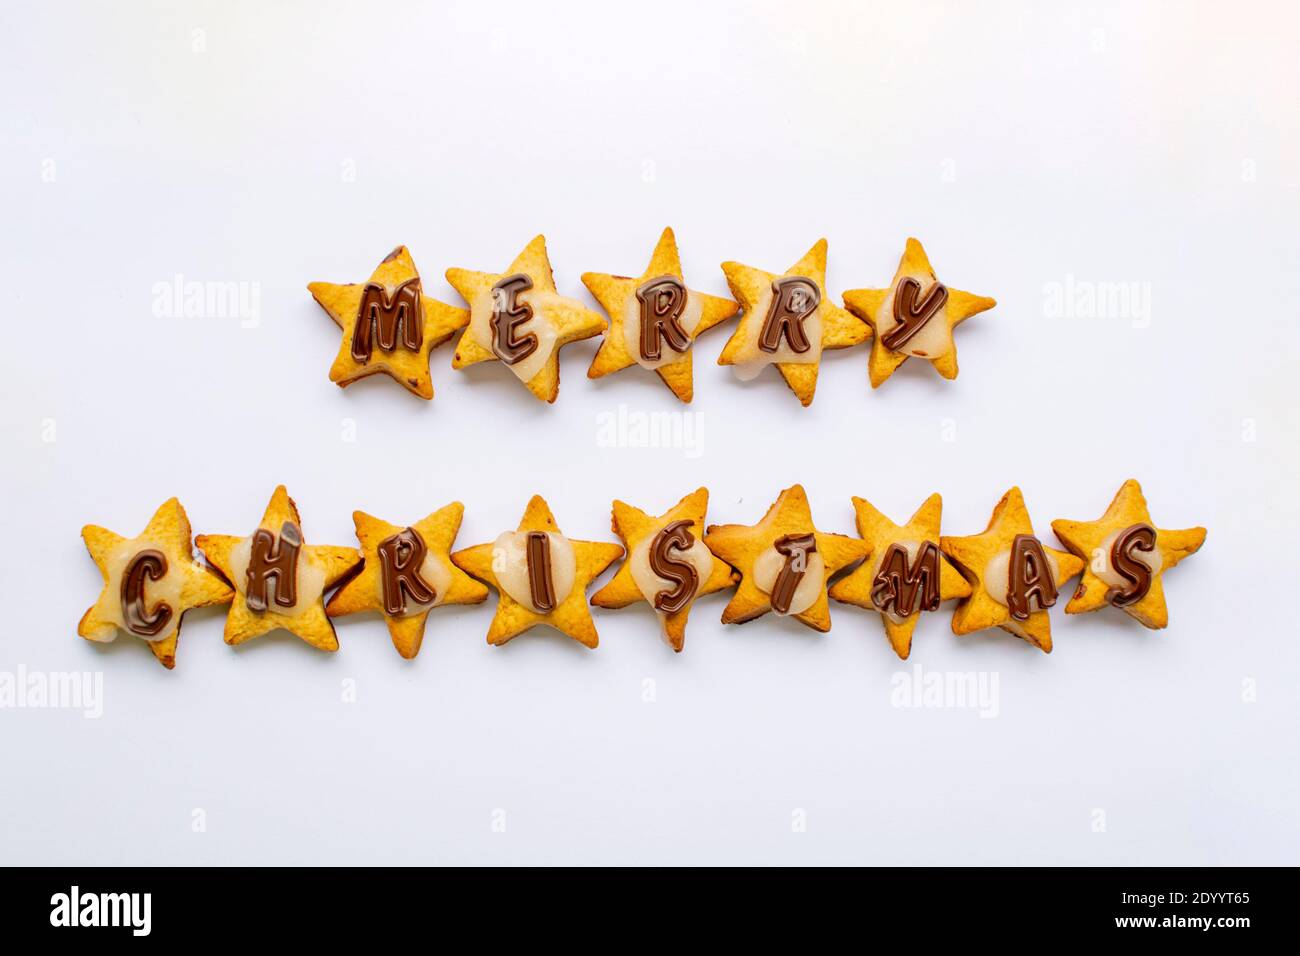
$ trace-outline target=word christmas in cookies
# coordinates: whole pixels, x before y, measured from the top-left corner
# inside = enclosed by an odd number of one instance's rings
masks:
[[[729,565],[715,557],[703,541],[705,515],[708,502],[708,489],[701,488],[684,498],[664,515],[653,517],[633,506],[617,500],[613,502],[612,529],[624,543],[628,557],[610,581],[592,596],[591,603],[602,608],[620,608],[643,601],[654,609],[661,623],[664,638],[674,651],[681,651],[684,644],[686,622],[694,600],[701,596],[731,587],[739,577]]]
[[[234,586],[235,592],[225,626],[224,637],[227,644],[236,645],[282,627],[318,649],[334,652],[339,648],[335,630],[324,609],[323,594],[355,569],[362,557],[355,548],[306,544],[297,507],[283,485],[277,486],[257,528],[249,536],[199,535],[195,542],[211,564]]]
[[[557,399],[559,384],[559,349],[565,344],[600,334],[607,325],[598,314],[574,299],[561,296],[556,289],[543,235],[533,239],[502,275],[453,268],[446,271],[447,280],[470,306],[469,326],[459,340],[453,358],[453,367],[460,370],[481,361],[501,361],[536,397],[549,403]]]
[[[940,551],[941,496],[936,493],[927,498],[904,526],[898,526],[864,499],[853,497],[858,532],[871,549],[871,556],[849,574],[831,586],[829,595],[836,600],[879,612],[890,644],[901,659],[908,659],[913,633],[921,613],[938,611],[941,601],[970,597],[972,588]]]
[[[995,507],[985,532],[971,537],[941,537],[940,546],[971,585],[972,594],[959,605],[952,620],[953,633],[962,635],[997,626],[1050,654],[1052,647],[1048,609],[1056,604],[1061,585],[1082,571],[1083,562],[1074,555],[1045,547],[1035,535],[1019,487],[1010,488]]]
[[[330,599],[325,610],[331,618],[363,611],[376,611],[382,614],[395,647],[402,658],[413,659],[420,651],[429,612],[437,606],[482,603],[488,595],[487,588],[452,563],[449,552],[462,521],[464,506],[455,501],[408,527],[399,527],[360,511],[353,512],[354,522],[364,561],[358,574],[345,582]]]
[[[104,587],[96,603],[86,611],[78,626],[78,633],[89,641],[114,642],[119,629],[145,641],[159,662],[169,669],[173,668],[182,618],[187,609],[231,602],[232,588],[193,558],[190,522],[178,499],[173,497],[159,507],[140,536],[129,539],[96,525],[86,525],[81,532],[88,551],[103,575]]]
[[[869,375],[873,389],[882,384],[911,356],[929,361],[945,379],[955,379],[959,371],[952,331],[961,322],[996,305],[996,300],[947,287],[939,281],[920,242],[909,237],[894,278],[888,288],[852,290],[844,292],[844,302],[849,311],[867,321],[875,332],[868,361]]]
[[[654,371],[678,398],[687,403],[693,398],[692,345],[697,336],[734,315],[739,307],[734,301],[689,290],[684,282],[677,245],[671,228],[664,229],[645,271],[637,278],[590,272],[583,275],[581,280],[610,317],[609,329],[587,373],[593,380],[634,365]]]
[[[1158,529],[1153,523],[1139,483],[1129,478],[1121,487],[1102,517],[1092,522],[1059,519],[1052,522],[1053,532],[1072,552],[1087,562],[1077,589],[1065,609],[1067,614],[1086,613],[1111,604],[1150,628],[1159,629],[1167,626],[1168,616],[1162,580],[1163,573],[1200,549],[1206,537],[1206,530],[1201,527],[1179,530]]]
[[[423,399],[431,399],[434,393],[429,370],[429,352],[471,321],[469,312],[423,295],[419,274],[407,248],[399,245],[379,265],[365,284],[310,283],[307,287],[317,302],[343,331],[341,346],[328,376],[342,388],[366,376],[383,372]]]
[[[562,534],[544,498],[533,496],[516,530],[504,532],[493,542],[471,547],[451,555],[456,566],[499,591],[498,607],[488,632],[487,642],[496,646],[539,624],[546,624],[590,648],[597,647],[598,637],[587,602],[586,591],[593,580],[624,553],[617,544],[573,540]]]
[[[867,556],[869,543],[841,535],[818,532],[814,527],[805,490],[797,484],[783,491],[758,524],[749,526],[731,524],[710,526],[705,533],[706,547],[740,572],[741,578],[735,595],[723,611],[722,623],[745,623],[773,611],[779,616],[789,616],[818,631],[830,630],[827,582],[838,571]]]
[[[804,407],[812,403],[823,349],[844,349],[866,341],[871,331],[863,321],[832,303],[825,287],[827,242],[822,238],[794,265],[780,276],[735,262],[725,262],[721,265],[732,293],[744,314],[718,359],[718,364],[734,366],[737,376],[744,380],[754,379],[766,366],[773,364]]]

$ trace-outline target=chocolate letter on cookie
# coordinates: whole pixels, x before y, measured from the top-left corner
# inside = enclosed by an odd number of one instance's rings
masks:
[[[871,599],[876,608],[883,612],[892,611],[895,615],[905,618],[918,610],[933,611],[938,609],[940,603],[939,588],[940,563],[939,550],[935,544],[927,541],[920,546],[915,564],[909,564],[908,550],[898,543],[892,544],[883,557],[880,568],[873,581]]]
[[[538,347],[538,337],[532,332],[517,337],[518,328],[533,317],[533,308],[528,304],[517,299],[519,294],[533,287],[533,281],[524,273],[517,273],[500,279],[492,288],[493,310],[490,322],[493,338],[492,342],[493,350],[502,361],[509,365],[516,364],[533,353]]]
[[[640,352],[643,359],[649,361],[658,361],[662,354],[662,340],[666,339],[670,350],[679,353],[685,352],[690,344],[689,334],[680,326],[680,318],[686,307],[688,294],[684,284],[674,276],[664,275],[646,282],[637,288],[636,295],[640,305]]]
[[[1030,599],[1035,596],[1040,609],[1049,608],[1056,603],[1058,592],[1053,579],[1052,569],[1038,539],[1031,535],[1016,535],[1011,546],[1008,580],[1007,605],[1013,618],[1020,621],[1027,620],[1031,612]]]
[[[783,536],[774,543],[775,550],[786,557],[776,578],[771,595],[771,604],[774,610],[781,614],[788,613],[796,591],[806,572],[809,556],[816,551],[816,540],[813,534]]]
[[[400,615],[406,613],[407,597],[420,605],[431,604],[436,598],[436,592],[420,575],[420,570],[427,553],[427,548],[421,536],[411,527],[386,538],[377,545],[377,553],[380,560],[381,581],[385,612],[390,615]]]
[[[376,283],[369,283],[364,287],[352,338],[351,357],[358,362],[367,362],[372,354],[372,339],[385,351],[393,351],[397,346],[399,335],[403,346],[412,351],[418,351],[422,343],[423,328],[420,279],[416,277],[400,284],[390,297],[384,287]]]
[[[1118,607],[1125,607],[1137,603],[1148,593],[1152,583],[1151,568],[1134,555],[1134,551],[1154,552],[1156,544],[1156,531],[1148,524],[1137,524],[1124,529],[1114,540],[1111,550],[1111,566],[1127,583],[1124,587],[1110,590],[1106,595],[1111,604]]]
[[[788,276],[776,279],[772,284],[772,297],[766,318],[759,336],[758,347],[765,352],[772,353],[777,351],[782,337],[786,338],[792,351],[802,354],[810,350],[811,346],[802,324],[819,306],[821,298],[820,290],[812,280],[801,276]]]
[[[695,539],[689,530],[690,521],[680,520],[667,525],[654,538],[649,549],[649,562],[651,570],[660,578],[673,582],[673,587],[659,591],[654,598],[655,608],[666,613],[676,613],[688,604],[698,588],[698,573],[693,564],[673,552],[685,552],[692,547]]]
[[[260,528],[253,533],[247,573],[246,604],[252,611],[261,612],[267,610],[268,578],[274,578],[274,602],[278,607],[291,608],[296,604],[297,566],[302,540],[300,529],[293,522],[285,521],[278,538],[271,532]]]
[[[531,600],[537,611],[548,612],[555,608],[556,602],[551,564],[549,535],[544,532],[528,532],[526,558]]]
[[[120,593],[122,617],[127,629],[132,633],[144,637],[156,636],[164,629],[173,616],[173,609],[164,602],[160,602],[151,609],[146,608],[144,593],[145,580],[160,581],[167,573],[168,564],[165,556],[161,551],[150,549],[139,552],[134,556],[123,572]]]
[[[893,306],[894,317],[897,324],[879,340],[886,349],[898,350],[920,331],[934,315],[942,309],[948,298],[948,291],[944,285],[936,282],[929,289],[924,298],[918,301],[922,284],[914,278],[909,276],[900,280],[895,291]]]

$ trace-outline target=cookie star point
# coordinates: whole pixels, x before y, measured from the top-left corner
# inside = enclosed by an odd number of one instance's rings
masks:
[[[429,353],[469,323],[469,312],[424,295],[418,271],[406,246],[398,246],[377,266],[365,284],[342,284],[315,281],[307,285],[311,296],[343,331],[341,345],[329,373],[330,380],[342,387],[374,374],[387,374],[413,394],[430,400],[434,393],[429,366]]]
[[[104,586],[94,605],[85,612],[78,624],[78,635],[95,642],[112,642],[121,631],[145,641],[157,660],[168,669],[173,669],[183,616],[188,609],[230,602],[234,593],[222,579],[194,560],[192,532],[187,513],[175,496],[162,503],[139,536],[129,539],[97,525],[86,525],[81,532],[91,557],[101,572]]]

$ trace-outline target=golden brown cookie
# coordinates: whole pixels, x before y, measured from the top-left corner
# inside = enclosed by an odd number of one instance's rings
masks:
[[[721,264],[732,293],[744,312],[739,324],[718,358],[718,364],[735,366],[738,377],[745,381],[756,376],[766,365],[774,364],[787,384],[805,407],[813,401],[822,350],[847,348],[868,340],[871,331],[864,322],[833,303],[825,287],[827,241],[822,238],[792,267],[780,276],[731,261]]]
[[[734,315],[739,307],[734,301],[688,290],[684,282],[678,250],[672,228],[665,228],[642,276],[634,278],[589,272],[581,276],[584,284],[609,316],[609,328],[587,374],[594,379],[634,365],[655,371],[679,399],[689,403],[693,397],[692,344],[699,335]]]
[[[457,370],[482,361],[502,361],[538,399],[554,403],[559,389],[559,349],[565,344],[600,334],[607,325],[598,314],[574,299],[558,295],[543,236],[536,236],[501,275],[454,268],[446,270],[447,280],[470,305],[470,324],[458,342],[452,364]]]
[[[434,393],[429,368],[429,352],[469,323],[469,312],[424,296],[419,275],[407,247],[401,245],[389,253],[364,284],[309,283],[308,289],[317,302],[344,332],[340,348],[328,377],[342,388],[366,376],[383,372],[423,399],[431,399]]]
[[[868,555],[870,547],[867,542],[845,536],[818,532],[814,527],[805,490],[797,484],[783,491],[758,524],[752,526],[736,525],[713,525],[706,530],[705,543],[712,552],[737,569],[742,576],[737,591],[723,612],[722,623],[745,623],[772,611],[781,616],[788,615],[819,632],[831,629],[826,585],[835,573]]]
[[[942,554],[940,547],[941,496],[936,493],[927,498],[904,526],[898,526],[864,499],[853,497],[858,532],[871,549],[869,558],[830,588],[829,595],[836,600],[880,612],[887,637],[900,659],[908,659],[915,628],[922,611],[937,611],[941,601],[970,597],[970,585]]]
[[[216,575],[193,558],[191,526],[185,511],[175,496],[159,507],[139,537],[129,539],[96,525],[86,525],[81,532],[89,553],[103,575],[104,587],[96,603],[82,616],[77,632],[89,641],[114,642],[119,629],[145,641],[159,662],[172,670],[183,616],[187,609],[231,602],[233,591]]]
[[[1201,527],[1179,530],[1159,529],[1153,524],[1139,482],[1130,479],[1125,481],[1101,518],[1088,522],[1059,519],[1052,522],[1053,531],[1067,547],[1086,562],[1082,577],[1074,595],[1065,608],[1067,614],[1087,613],[1108,605],[1118,607],[1150,629],[1167,627],[1168,617],[1162,579],[1163,573],[1200,549],[1206,537],[1206,529]]]
[[[1050,654],[1052,647],[1048,609],[1055,605],[1061,585],[1082,571],[1083,562],[1074,555],[1046,547],[1036,538],[1019,487],[1010,488],[995,507],[986,531],[972,537],[941,537],[940,546],[971,585],[972,594],[957,607],[952,623],[954,634],[962,635],[997,626]]]
[[[360,572],[348,580],[335,592],[325,607],[329,617],[336,617],[363,611],[377,611],[383,615],[395,647],[403,658],[413,659],[420,651],[429,612],[436,606],[481,603],[487,598],[488,589],[452,563],[449,552],[462,521],[464,505],[455,501],[408,527],[396,526],[357,510],[352,514],[364,561]]]
[[[996,305],[994,299],[957,290],[940,283],[920,242],[910,237],[889,288],[851,290],[844,292],[844,302],[849,311],[867,321],[875,332],[868,363],[872,388],[878,387],[911,356],[929,361],[945,379],[954,379],[959,372],[952,330],[963,321]]]
[[[210,563],[234,586],[235,594],[223,633],[226,644],[237,645],[276,629],[285,629],[320,650],[337,651],[338,645],[334,627],[326,614],[322,595],[359,566],[361,555],[355,548],[305,544],[298,509],[282,484],[276,488],[260,523],[250,536],[200,535],[195,541]]]
[[[683,647],[687,619],[695,598],[733,586],[740,576],[729,565],[712,554],[702,540],[708,499],[708,489],[702,487],[684,498],[665,514],[655,517],[621,501],[613,501],[612,529],[623,541],[628,557],[609,582],[592,596],[591,604],[605,608],[621,608],[642,600],[653,608],[660,620],[666,642],[678,653]]]
[[[499,603],[487,636],[488,644],[499,645],[541,623],[551,627],[593,649],[599,641],[587,602],[586,591],[593,580],[624,553],[617,544],[571,540],[562,534],[545,500],[535,495],[529,502],[516,531],[503,533],[494,542],[478,545],[450,555],[456,566],[498,590]]]

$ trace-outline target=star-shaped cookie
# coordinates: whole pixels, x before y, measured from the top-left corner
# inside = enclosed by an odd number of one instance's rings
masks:
[[[609,316],[609,329],[588,371],[589,378],[598,378],[636,364],[653,370],[681,401],[690,402],[693,396],[692,345],[697,336],[736,314],[739,306],[731,300],[686,289],[673,229],[665,228],[642,276],[635,278],[590,272],[583,274],[582,281]]]
[[[941,496],[936,493],[927,498],[904,526],[898,526],[863,498],[853,497],[858,532],[871,548],[871,557],[830,587],[829,594],[833,599],[880,612],[887,638],[901,660],[909,657],[913,634],[922,611],[936,611],[941,601],[970,597],[972,588],[940,551]]]
[[[962,635],[997,626],[1050,654],[1052,647],[1048,609],[1056,603],[1059,587],[1082,570],[1083,562],[1074,555],[1046,547],[1036,537],[1019,487],[1010,488],[995,507],[985,532],[974,536],[941,538],[940,546],[971,585],[972,594],[957,607],[951,624],[955,634]]]
[[[434,393],[429,368],[429,352],[469,323],[470,313],[424,295],[413,259],[404,245],[391,251],[364,284],[309,283],[308,289],[317,302],[344,332],[340,348],[328,377],[342,388],[366,376],[383,372],[423,399],[431,399]]]
[[[722,613],[722,623],[746,623],[771,611],[789,616],[818,631],[827,632],[831,625],[826,585],[835,573],[868,555],[870,547],[867,542],[845,536],[818,532],[814,526],[804,488],[797,484],[783,491],[758,524],[751,526],[729,524],[709,526],[704,539],[708,548],[742,574],[737,591]]]
[[[612,509],[612,529],[624,543],[628,557],[608,583],[591,597],[591,604],[605,608],[622,608],[642,600],[653,608],[660,619],[665,640],[675,652],[683,649],[686,623],[694,600],[701,596],[731,587],[739,578],[732,567],[712,554],[702,540],[708,499],[708,489],[701,488],[685,497],[663,515],[653,517],[633,506],[615,499]]]
[[[940,283],[920,242],[909,237],[893,280],[888,288],[851,290],[844,292],[844,302],[849,311],[867,321],[875,332],[868,363],[869,377],[873,388],[881,386],[909,357],[918,357],[931,362],[940,375],[947,379],[957,378],[958,366],[952,330],[963,321],[996,305],[994,299],[950,288]]]
[[[1167,627],[1168,617],[1162,582],[1163,573],[1200,549],[1206,537],[1206,529],[1201,527],[1179,530],[1159,529],[1153,524],[1139,482],[1130,479],[1125,481],[1101,518],[1088,522],[1059,519],[1052,522],[1053,531],[1067,547],[1086,562],[1082,577],[1074,595],[1065,608],[1067,614],[1086,613],[1110,604],[1118,607],[1152,630]]]
[[[734,366],[742,381],[755,377],[767,364],[775,364],[783,378],[805,407],[813,401],[822,350],[847,348],[865,341],[871,335],[868,325],[832,302],[825,286],[827,240],[821,239],[793,266],[780,276],[735,262],[727,261],[721,265],[732,293],[744,313],[737,328],[724,347],[717,363]]]
[[[283,485],[276,487],[260,523],[251,536],[199,535],[195,542],[210,563],[234,586],[235,594],[223,633],[226,644],[237,645],[279,628],[287,630],[320,650],[336,651],[339,647],[333,626],[324,609],[323,594],[359,566],[361,555],[355,548],[306,544],[302,535],[300,517],[296,506]]]
[[[538,399],[554,403],[559,389],[559,349],[565,344],[597,335],[607,328],[603,317],[574,299],[561,296],[556,289],[543,235],[539,234],[524,249],[503,274],[492,274],[457,268],[448,269],[445,277],[470,306],[470,325],[459,339],[452,363],[457,370],[484,361],[502,361]]]
[[[120,630],[144,640],[160,663],[172,670],[183,616],[187,609],[231,602],[232,588],[193,558],[191,528],[186,512],[175,496],[162,503],[139,536],[129,539],[96,525],[86,525],[81,532],[88,551],[103,575],[104,587],[96,603],[86,611],[78,625],[78,634],[90,641],[113,642]]]
[[[487,636],[488,644],[501,645],[538,624],[548,625],[590,648],[597,647],[598,637],[587,602],[586,591],[593,580],[624,553],[622,547],[612,543],[578,541],[563,536],[544,498],[532,497],[515,532],[504,532],[496,541],[474,546],[450,555],[456,566],[496,589],[500,600]]]
[[[488,595],[487,588],[452,563],[449,552],[462,521],[464,505],[455,501],[410,526],[402,528],[357,510],[352,514],[363,557],[362,569],[335,592],[325,607],[328,616],[336,617],[363,611],[377,611],[383,615],[395,647],[403,658],[413,659],[420,650],[429,611],[440,605],[482,603]]]

